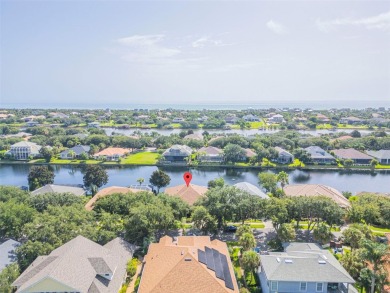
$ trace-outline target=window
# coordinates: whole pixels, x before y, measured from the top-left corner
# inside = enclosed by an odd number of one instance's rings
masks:
[[[307,289],[307,283],[305,282],[301,282],[300,285],[300,291],[306,291]]]
[[[271,291],[277,291],[278,289],[278,282],[276,281],[271,281]]]
[[[323,283],[317,283],[316,286],[316,292],[322,292],[323,290]]]

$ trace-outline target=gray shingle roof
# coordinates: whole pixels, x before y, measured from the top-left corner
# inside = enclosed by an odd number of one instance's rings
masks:
[[[390,150],[381,150],[377,151],[367,151],[367,154],[378,159],[390,159]]]
[[[77,145],[73,147],[60,153],[60,155],[67,154],[71,151],[73,151],[77,156],[82,154],[83,153],[88,153],[90,150],[90,146],[82,145]]]
[[[36,195],[48,193],[70,193],[74,195],[79,196],[85,195],[85,190],[79,186],[61,185],[60,185],[49,184],[42,187],[31,192],[31,195]]]
[[[78,236],[60,247],[52,251],[49,256],[39,256],[22,274],[12,285],[19,287],[17,292],[21,292],[46,278],[49,278],[72,288],[77,292],[86,293],[94,292],[105,293],[117,292],[121,285],[125,273],[127,261],[132,257],[135,247],[121,239],[115,239],[103,246],[100,245],[82,236]],[[97,275],[111,274],[115,272],[111,280],[109,280]]]
[[[317,146],[310,146],[304,149],[309,153],[310,153],[312,159],[334,159],[334,157],[321,148]]]
[[[16,241],[12,239],[10,239],[0,244],[0,272],[8,265],[16,261],[15,249],[20,245],[20,242]]]
[[[329,251],[307,245],[301,244],[296,246],[296,249],[306,249],[298,251],[294,249],[294,247],[287,248],[287,252],[275,253],[271,253],[268,255],[261,255],[261,265],[268,280],[275,281],[309,282],[355,283],[353,279],[337,260]]]
[[[256,195],[264,199],[269,199],[269,196],[262,191],[256,186],[248,182],[241,182],[233,185],[234,186],[249,193],[253,195]]]
[[[183,145],[173,145],[173,146],[166,150],[163,154],[165,156],[188,156],[192,153],[192,149],[190,147]]]

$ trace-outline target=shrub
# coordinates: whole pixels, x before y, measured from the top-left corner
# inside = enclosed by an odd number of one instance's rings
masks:
[[[138,259],[137,258],[133,258],[127,263],[127,267],[126,270],[129,278],[131,279],[136,273],[138,263]]]

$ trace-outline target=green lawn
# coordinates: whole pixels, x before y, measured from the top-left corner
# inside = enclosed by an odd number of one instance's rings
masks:
[[[157,162],[159,155],[158,153],[150,152],[140,152],[138,153],[129,155],[121,161],[121,164],[125,164],[142,165],[155,165]]]
[[[375,234],[375,232],[384,233],[390,233],[390,228],[384,228],[371,225],[370,224],[370,228]]]
[[[52,164],[99,164],[103,163],[101,161],[93,160],[72,160],[62,159],[52,158],[50,162]],[[46,161],[43,159],[40,159],[36,160],[30,161],[30,163],[42,163]]]
[[[249,122],[251,130],[252,129],[257,129],[261,127],[264,127],[265,125],[266,124],[262,121],[259,121],[255,122]]]
[[[262,221],[258,220],[248,220],[243,223],[247,225],[248,225],[253,229],[260,229],[265,227],[264,223]],[[228,223],[228,225],[241,226],[241,222],[239,223]]]
[[[305,164],[298,159],[294,159],[294,162],[288,165],[288,167],[305,167]]]
[[[379,164],[374,167],[377,169],[390,169],[390,165],[383,165]]]

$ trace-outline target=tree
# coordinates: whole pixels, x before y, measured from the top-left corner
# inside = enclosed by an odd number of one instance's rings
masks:
[[[0,292],[5,293],[10,293],[14,292],[13,288],[11,285],[17,278],[20,274],[20,272],[19,267],[17,263],[12,263],[4,268],[0,273]]]
[[[304,163],[310,163],[311,161],[311,157],[310,153],[308,153],[305,149],[299,148],[297,149],[295,149],[292,154],[293,154],[294,158],[298,159],[299,160]]]
[[[236,232],[236,236],[239,238],[245,233],[252,233],[252,230],[250,226],[248,225],[242,225],[238,227]]]
[[[54,247],[50,244],[44,242],[27,240],[27,242],[20,246],[16,249],[17,260],[21,271],[24,271],[38,256],[42,255],[46,255],[50,254]]]
[[[47,147],[42,147],[39,151],[40,155],[44,158],[46,162],[50,162],[51,158],[52,158],[53,154],[52,150]]]
[[[84,185],[88,188],[94,193],[94,187],[95,185],[98,189],[99,188],[104,185],[107,184],[109,178],[107,173],[105,169],[100,166],[96,165],[87,165],[83,179]]]
[[[276,191],[277,187],[277,181],[278,183],[277,175],[267,172],[263,172],[258,174],[259,182],[266,191],[269,192],[273,193]]]
[[[373,171],[379,163],[378,160],[374,159],[373,158],[370,162],[371,170]]]
[[[34,209],[27,205],[23,203],[18,203],[14,200],[10,200],[6,202],[0,202],[0,238],[5,237],[20,239],[23,235],[22,231],[25,224],[32,221],[36,213]]]
[[[54,183],[54,176],[55,178],[54,172],[49,169],[48,167],[44,166],[35,166],[30,169],[30,171],[28,175],[28,180],[30,192],[45,185]]]
[[[287,173],[283,171],[282,171],[277,174],[277,181],[280,182],[282,189],[284,189],[284,186],[288,184],[289,184],[289,177]]]
[[[361,137],[361,133],[357,130],[353,130],[350,134],[351,137],[356,138],[360,138]]]
[[[284,242],[288,242],[294,240],[295,240],[296,236],[295,230],[292,224],[286,223],[284,223],[280,225],[280,226],[276,231],[278,240],[282,243]]]
[[[217,230],[216,219],[210,215],[205,207],[201,206],[197,206],[194,210],[192,216],[192,220],[195,228],[201,230],[204,234],[211,233],[215,232]]]
[[[217,187],[223,187],[225,184],[225,182],[223,178],[222,177],[218,177],[220,178],[217,178],[213,180],[208,181],[208,187],[209,189]]]
[[[354,163],[354,161],[350,159],[345,159],[343,163],[344,167],[348,169],[351,168]]]
[[[138,178],[137,181],[139,183],[140,187],[144,181],[144,178]]]
[[[244,270],[246,273],[251,272],[253,272],[254,273],[259,266],[260,264],[260,258],[258,254],[254,251],[245,251],[242,256],[241,261],[242,266]]]
[[[313,235],[316,240],[323,244],[327,243],[330,239],[332,234],[330,231],[330,227],[324,223],[322,222],[321,221],[313,230]]]
[[[224,147],[223,151],[225,160],[228,162],[233,162],[231,163],[239,162],[245,160],[246,156],[246,153],[244,149],[240,146],[236,144],[232,144],[230,143]]]
[[[379,274],[385,262],[387,262],[387,257],[389,254],[389,245],[375,242],[365,239],[362,242],[362,248],[361,253],[362,259],[372,264],[366,269],[369,269],[371,273],[371,284],[370,293],[374,293],[375,289],[376,282],[379,278]]]
[[[160,189],[161,188],[166,186],[170,184],[171,179],[168,174],[161,170],[157,170],[153,172],[149,180],[150,184],[153,186],[157,188],[157,193],[159,193]]]
[[[365,267],[365,263],[363,261],[361,256],[361,252],[358,248],[354,250],[349,252],[346,252],[343,256],[340,261],[342,265],[355,280],[359,280],[361,270]]]
[[[255,247],[256,245],[256,241],[252,233],[243,233],[239,239],[238,243],[239,243],[240,247],[241,245],[243,249],[245,251],[247,251]]]

